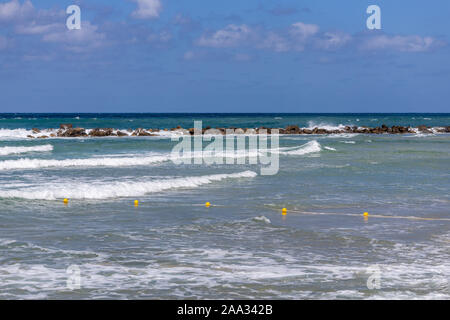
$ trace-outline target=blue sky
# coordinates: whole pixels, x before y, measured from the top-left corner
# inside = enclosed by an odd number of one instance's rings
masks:
[[[382,1],[348,0],[344,1],[292,0],[265,1],[259,0],[38,0],[0,0],[0,112],[450,112],[450,0],[425,1],[411,0]],[[67,30],[65,8],[72,4],[80,5],[82,15],[82,30]],[[373,3],[381,7],[382,30],[367,30],[366,25],[366,8]]]

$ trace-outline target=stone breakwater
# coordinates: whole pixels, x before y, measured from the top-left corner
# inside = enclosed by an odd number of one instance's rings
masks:
[[[201,130],[203,134],[226,134],[230,133],[235,134],[272,134],[277,129],[279,134],[303,135],[338,134],[358,133],[367,134],[396,134],[419,133],[429,134],[434,133],[450,133],[450,126],[440,127],[429,127],[422,125],[416,128],[401,126],[395,126],[389,127],[383,124],[382,126],[376,127],[343,126],[338,129],[328,129],[316,127],[314,128],[301,128],[296,125],[290,125],[283,128],[269,128],[265,127],[255,128],[239,128],[235,127],[223,128],[216,128],[206,127]],[[169,129],[145,129],[141,128],[124,130],[119,130],[111,128],[102,128],[88,129],[77,127],[74,128],[72,124],[61,124],[59,129],[47,129],[41,130],[33,127],[31,134],[26,137],[31,138],[43,138],[68,137],[106,137],[115,136],[119,137],[126,136],[160,136],[165,133],[173,133],[187,135],[193,135],[196,133],[194,128],[185,129],[180,126]]]

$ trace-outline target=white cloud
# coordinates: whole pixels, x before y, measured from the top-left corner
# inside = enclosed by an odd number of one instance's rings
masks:
[[[360,48],[364,50],[388,50],[404,52],[424,52],[429,51],[434,48],[442,45],[443,43],[431,37],[409,36],[398,36],[379,35],[371,37],[364,40],[361,45]]]
[[[287,28],[276,30],[268,30],[261,27],[250,27],[244,24],[240,25],[231,24],[214,32],[207,33],[201,36],[195,43],[199,46],[217,48],[242,48],[270,50],[276,52],[301,52],[308,49],[331,51],[342,50],[346,48],[360,49],[361,50],[407,52],[426,52],[445,45],[445,42],[432,37],[422,37],[413,35],[407,36],[391,36],[380,33],[374,35],[369,33],[358,34],[353,36],[341,31],[334,31],[320,32],[319,26],[314,24],[308,24],[301,22],[295,22]]]
[[[98,27],[91,24],[87,21],[82,21],[82,30],[68,30],[65,23],[66,19],[65,11],[60,9],[44,9],[36,10],[30,0],[26,0],[22,2],[18,0],[10,0],[12,1],[0,4],[0,22],[5,22],[17,35],[38,36],[43,42],[52,43],[59,43],[66,49],[73,51],[82,52],[97,48],[105,45],[106,34],[99,32]]]
[[[29,16],[34,12],[34,8],[30,0],[26,0],[22,5],[18,0],[12,0],[12,1],[0,4],[0,22],[7,22],[11,21],[25,18]]]
[[[306,24],[301,22],[297,22],[297,23],[292,24],[290,31],[289,31],[292,36],[302,41],[304,41],[311,37],[315,35],[319,32],[319,26],[312,24]]]
[[[326,32],[323,36],[316,40],[316,46],[321,49],[328,50],[335,50],[340,48],[347,44],[352,40],[351,36],[345,33],[341,32]]]
[[[210,47],[221,48],[232,47],[240,45],[245,43],[251,37],[253,32],[251,28],[245,24],[239,25],[230,24],[223,29],[219,30],[214,33],[210,35],[204,35],[199,39],[197,40],[197,44],[201,46]]]
[[[52,23],[39,25],[34,20],[27,25],[20,25],[16,26],[15,31],[16,33],[30,35],[43,34],[51,32],[55,30],[59,27],[61,27],[61,24]]]
[[[137,8],[132,14],[132,16],[139,19],[158,18],[162,10],[162,5],[160,0],[133,0],[138,3],[137,4]]]
[[[291,48],[289,41],[275,32],[269,32],[263,39],[261,43],[257,46],[261,48],[272,50],[276,52],[285,52],[290,50]]]
[[[165,43],[169,42],[172,38],[173,37],[171,33],[169,31],[165,30],[162,31],[158,33],[153,33],[148,36],[147,39],[150,42]]]
[[[82,21],[81,30],[68,30],[65,25],[61,25],[58,29],[46,34],[42,38],[44,42],[48,42],[59,43],[64,45],[67,50],[78,52],[83,52],[88,51],[92,49],[98,48],[106,45],[106,35],[98,31],[98,26],[93,25],[89,22]]]

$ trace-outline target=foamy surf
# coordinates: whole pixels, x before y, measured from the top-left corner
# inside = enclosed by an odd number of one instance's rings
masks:
[[[35,200],[54,200],[63,198],[78,199],[90,199],[94,200],[142,196],[146,194],[159,192],[183,188],[194,188],[228,179],[249,178],[253,178],[258,175],[252,171],[244,171],[239,173],[227,174],[220,174],[201,176],[196,176],[177,178],[158,179],[147,181],[123,181],[95,183],[75,182],[56,183],[12,190],[4,190],[0,191],[0,198],[19,198]]]
[[[320,152],[322,149],[320,143],[315,140],[313,140],[299,147],[285,148],[281,148],[278,152],[282,155],[305,155],[307,154]]]
[[[27,136],[32,134],[32,131],[30,130],[20,128],[18,129],[0,129],[0,140],[15,140],[19,139],[19,140],[23,139],[27,139]]]
[[[121,167],[144,166],[165,162],[187,159],[202,158],[212,158],[216,157],[223,158],[228,158],[257,157],[265,152],[257,150],[236,150],[230,153],[224,152],[210,152],[206,151],[198,153],[194,152],[185,154],[158,154],[147,156],[125,157],[121,155],[95,156],[91,158],[79,159],[66,159],[62,160],[46,159],[39,159],[23,158],[11,160],[6,160],[0,161],[0,171],[13,170],[56,168],[87,167]],[[320,152],[322,149],[321,144],[314,140],[300,146],[274,149],[267,149],[266,152],[276,153],[283,155],[303,155]],[[45,147],[39,151],[50,151],[50,147]]]
[[[164,155],[153,155],[155,156],[143,157],[125,157],[121,158],[113,157],[77,159],[54,160],[40,159],[33,159],[25,158],[14,160],[8,160],[0,161],[0,171],[5,170],[30,169],[51,168],[83,167],[116,167],[139,166],[149,165],[170,160],[170,156]]]
[[[12,155],[16,154],[20,154],[32,152],[46,152],[54,150],[52,145],[40,145],[42,146],[23,147],[25,146],[17,147],[0,147],[0,156]]]

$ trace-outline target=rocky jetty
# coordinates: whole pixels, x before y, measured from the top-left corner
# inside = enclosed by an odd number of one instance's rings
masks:
[[[253,128],[239,128],[235,127],[225,128],[212,128],[208,126],[202,129],[202,134],[225,134],[231,130],[235,134],[270,134],[277,129],[279,134],[300,135],[344,134],[349,133],[374,134],[384,134],[431,133],[450,133],[450,126],[433,128],[421,125],[416,128],[401,126],[395,126],[389,127],[384,124],[378,127],[367,127],[347,126],[337,129],[329,129],[316,127],[314,128],[301,128],[297,125],[289,125],[284,128],[269,128],[265,127]],[[140,137],[161,135],[161,133],[173,132],[184,135],[195,135],[195,128],[184,129],[180,126],[170,129],[143,129],[145,128],[130,129],[122,131],[111,128],[102,128],[88,129],[76,127],[74,128],[72,124],[61,124],[59,130],[53,129],[42,130],[35,128],[31,129],[33,134],[26,137],[33,138],[66,137],[106,137],[115,136],[119,137],[130,136],[136,136]],[[35,135],[43,134],[39,136]]]

